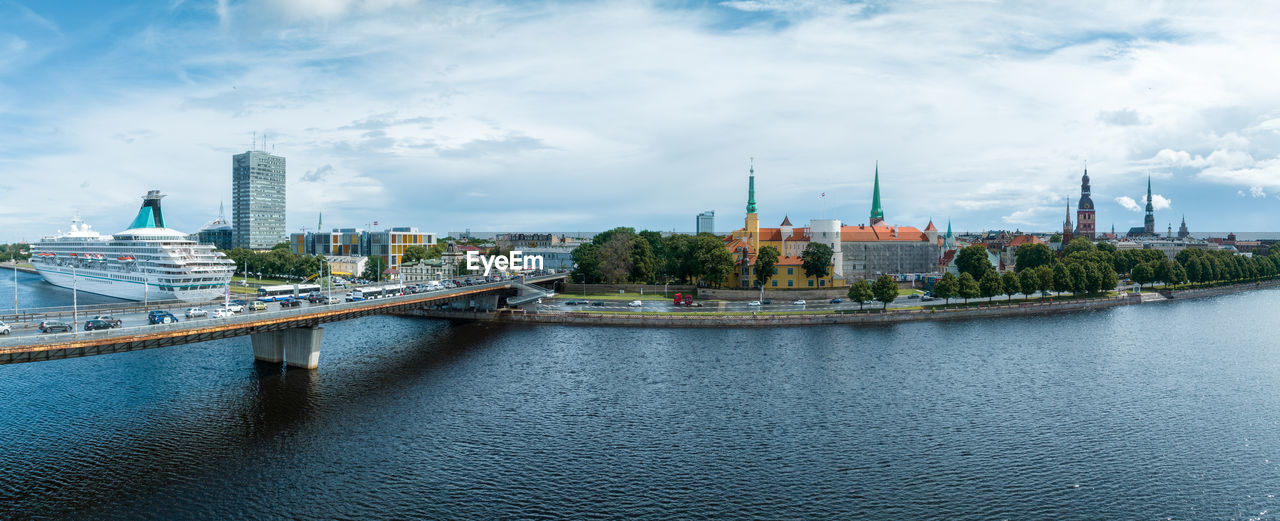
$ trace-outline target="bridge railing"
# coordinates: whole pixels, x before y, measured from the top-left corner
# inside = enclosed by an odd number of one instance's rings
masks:
[[[438,298],[448,298],[468,291],[510,288],[519,283],[518,279],[504,281],[361,301],[320,304],[284,310],[252,312],[247,311],[230,317],[201,319],[175,322],[167,324],[141,325],[92,331],[0,337],[0,352],[10,347],[53,344],[110,337],[126,337],[178,330],[230,326],[280,318],[302,318],[311,313],[335,311],[347,311],[399,302],[428,301]],[[535,283],[562,278],[563,274],[526,279],[524,283]],[[82,324],[72,324],[79,329]]]

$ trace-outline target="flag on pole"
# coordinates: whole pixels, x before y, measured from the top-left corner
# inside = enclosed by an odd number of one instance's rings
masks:
[[[820,198],[824,198],[825,196],[825,192],[823,192],[820,194]]]

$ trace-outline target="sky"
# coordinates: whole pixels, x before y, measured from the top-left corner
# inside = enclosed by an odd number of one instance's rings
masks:
[[[838,218],[849,224],[867,223],[874,170],[879,167],[885,216],[890,224],[923,227],[929,220],[961,230],[1060,230],[1068,202],[1074,213],[1082,169],[1089,168],[1100,231],[1141,225],[1147,178],[1152,179],[1157,228],[1176,227],[1184,214],[1191,231],[1275,231],[1280,192],[1280,62],[1271,57],[1280,45],[1280,4],[1249,2],[828,2],[817,0],[734,0],[719,2],[432,2],[409,0],[173,0],[126,2],[0,0],[0,241],[33,240],[67,227],[74,213],[107,234],[127,227],[147,189],[162,190],[168,226],[193,233],[231,200],[231,157],[265,138],[263,147],[287,158],[288,231],[332,227],[415,226],[424,231],[597,231],[618,226],[692,232],[697,212],[715,210],[717,232],[742,226],[748,170],[753,161],[761,222]]]

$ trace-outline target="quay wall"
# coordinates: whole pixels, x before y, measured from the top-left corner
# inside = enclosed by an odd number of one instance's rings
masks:
[[[690,312],[686,314],[645,314],[572,312],[564,313],[498,313],[416,310],[405,314],[412,316],[466,320],[482,320],[521,323],[597,326],[650,327],[775,327],[821,325],[869,325],[932,320],[958,320],[1090,311],[1141,303],[1141,297],[1127,296],[1048,303],[1028,303],[942,310],[934,309],[847,314],[797,314],[715,315],[708,313]]]
[[[1158,292],[1167,299],[1174,299],[1201,298],[1261,289],[1270,289],[1280,287],[1280,280],[1269,280],[1251,283],[1235,284],[1205,288],[1178,290],[1164,290]]]

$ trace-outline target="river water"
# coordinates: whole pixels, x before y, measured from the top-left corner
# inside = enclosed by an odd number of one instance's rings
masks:
[[[1280,332],[1270,312],[1280,304],[1280,291],[1270,290],[1214,298],[1045,317],[853,327],[758,329],[640,329],[464,324],[394,317],[374,317],[326,325],[320,371],[288,370],[254,364],[245,338],[130,353],[0,367],[0,519],[239,519],[522,519],[535,518],[708,519],[1267,519],[1280,510]]]

